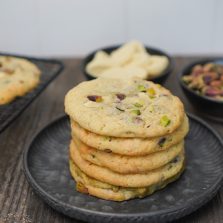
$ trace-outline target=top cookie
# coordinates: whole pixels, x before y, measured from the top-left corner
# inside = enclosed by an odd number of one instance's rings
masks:
[[[171,94],[168,90],[150,81],[126,79],[128,80],[101,78],[97,79],[92,81],[84,82],[75,87],[68,92],[65,98],[65,110],[68,115],[82,127],[92,132],[103,135],[118,137],[155,137],[164,135],[172,132],[179,127],[184,117],[184,109],[183,105],[179,99]]]
[[[0,105],[5,104],[10,102],[15,98],[19,96],[23,96],[25,94],[30,91],[38,85],[40,78],[40,71],[35,64],[32,63],[27,60],[19,58],[6,56],[0,56]]]

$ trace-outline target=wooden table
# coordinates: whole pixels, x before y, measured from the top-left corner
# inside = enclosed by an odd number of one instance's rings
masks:
[[[63,73],[42,93],[40,97],[33,102],[31,106],[27,108],[23,114],[0,135],[0,222],[15,223],[65,223],[78,222],[77,220],[73,220],[54,211],[39,198],[34,193],[32,189],[28,184],[23,173],[22,164],[22,154],[24,149],[30,142],[32,137],[46,125],[57,117],[64,114],[64,97],[66,92],[71,88],[86,79],[80,71],[80,59],[64,59],[65,69]],[[215,198],[199,210],[192,214],[175,222],[189,223],[191,222],[208,223],[218,223],[223,222],[223,189],[221,189]],[[168,88],[176,95],[180,97],[184,103],[187,111],[193,113],[198,114],[185,97],[177,81],[176,75],[187,63],[200,58],[188,57],[175,57],[175,68],[173,74],[168,79],[165,85]],[[216,123],[212,121],[207,121],[220,133],[223,137],[223,123]]]

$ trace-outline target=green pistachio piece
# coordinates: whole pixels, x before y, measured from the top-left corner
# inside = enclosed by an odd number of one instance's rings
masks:
[[[184,76],[180,79],[182,79],[184,83],[189,84],[187,83],[192,82],[188,80],[188,78],[189,74],[188,76]]]
[[[143,106],[143,104],[136,102],[135,104],[134,102],[134,106],[139,108]]]
[[[131,113],[135,115],[141,115],[141,114],[140,110],[132,110]]]
[[[137,89],[141,92],[146,92],[146,90],[145,86],[141,85],[138,85]]]
[[[8,80],[6,80],[2,83],[7,84],[11,82],[12,81]]]
[[[96,100],[96,102],[102,102],[103,101],[102,97],[98,97]]]
[[[153,105],[149,105],[149,112],[153,112],[154,110],[154,106]]]
[[[165,127],[169,125],[171,121],[165,114],[160,120],[160,124]]]
[[[162,87],[160,84],[156,84],[156,85],[160,90]]]
[[[147,92],[150,98],[154,98],[156,93],[154,89],[155,88],[151,88],[147,89]]]

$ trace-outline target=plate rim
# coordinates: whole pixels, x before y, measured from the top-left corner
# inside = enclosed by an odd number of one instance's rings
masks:
[[[151,212],[135,213],[111,213],[104,211],[97,211],[70,205],[58,199],[51,195],[42,188],[36,181],[32,176],[29,170],[28,163],[28,155],[31,147],[40,134],[46,129],[57,122],[61,121],[63,119],[69,119],[68,115],[61,115],[51,121],[41,128],[32,138],[28,144],[23,152],[23,171],[28,182],[33,189],[36,194],[46,203],[50,206],[57,211],[66,215],[67,216],[74,218],[74,215],[69,215],[67,212],[59,210],[58,207],[62,207],[74,211],[76,211],[76,215],[80,214],[89,215],[93,215],[97,217],[113,217],[117,219],[121,219],[137,217],[149,218],[150,217],[157,217],[165,215],[177,213],[182,213],[178,216],[173,217],[172,221],[180,218],[195,211],[211,200],[215,196],[217,192],[223,184],[223,173],[208,190],[206,190],[204,194],[196,196],[196,199],[188,200],[186,204],[182,204],[176,208],[170,208],[163,210],[155,211]],[[187,112],[188,117],[200,123],[213,133],[216,138],[217,138],[223,149],[223,139],[219,133],[211,126],[205,121],[201,118],[193,114]],[[82,220],[85,218],[76,218]],[[128,202],[127,200],[123,202]],[[53,206],[50,205],[53,203]]]

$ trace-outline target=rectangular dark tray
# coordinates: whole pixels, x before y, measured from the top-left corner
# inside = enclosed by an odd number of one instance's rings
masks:
[[[17,117],[25,110],[28,106],[47,86],[52,81],[56,78],[58,74],[64,69],[63,63],[57,60],[46,59],[42,59],[30,57],[19,55],[4,53],[0,53],[1,56],[13,56],[27,59],[36,65],[41,71],[40,83],[39,84],[35,89],[25,95],[21,97],[16,98],[15,100],[8,104],[4,105],[0,105],[0,133]]]

